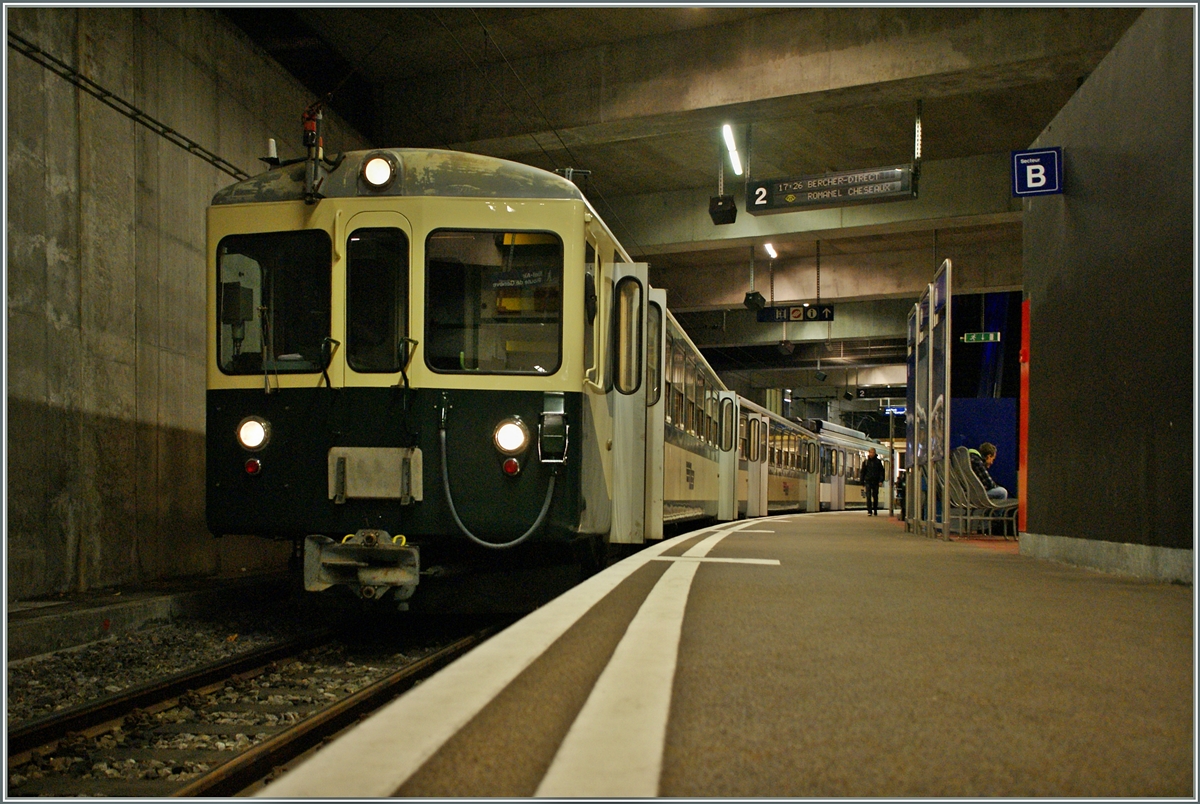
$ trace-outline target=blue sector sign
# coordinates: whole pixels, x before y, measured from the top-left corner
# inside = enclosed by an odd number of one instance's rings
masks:
[[[1053,147],[1034,150],[1012,151],[1012,169],[1013,195],[1019,197],[1063,193],[1062,147]]]

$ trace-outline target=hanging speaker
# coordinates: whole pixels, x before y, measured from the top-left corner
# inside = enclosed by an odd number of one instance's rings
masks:
[[[709,213],[714,225],[732,224],[736,221],[737,209],[733,195],[722,195],[710,198],[710,204]]]
[[[766,299],[758,291],[752,291],[745,294],[744,304],[748,309],[757,311],[763,309],[766,305]]]

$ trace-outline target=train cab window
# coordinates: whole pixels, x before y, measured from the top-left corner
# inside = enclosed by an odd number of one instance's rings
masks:
[[[552,374],[561,366],[563,251],[562,239],[552,233],[436,229],[426,240],[425,360],[431,369],[441,373],[478,372],[493,374]]]
[[[318,373],[323,369],[322,346],[331,333],[332,241],[324,230],[232,235],[223,238],[217,246],[217,270],[218,362],[221,370],[227,374],[278,373]]]
[[[407,337],[408,316],[409,242],[404,232],[394,228],[355,229],[347,241],[347,360],[351,368],[358,372],[399,372],[408,359],[403,340]]]
[[[663,313],[659,303],[651,302],[647,309],[647,331],[646,335],[647,349],[647,366],[646,370],[647,392],[646,405],[651,407],[657,404],[661,396],[662,390],[662,361],[663,345],[662,341],[663,333]]]

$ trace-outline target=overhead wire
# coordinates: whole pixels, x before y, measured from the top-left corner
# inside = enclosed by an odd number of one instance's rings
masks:
[[[438,14],[436,10],[431,10],[433,17],[449,34],[473,68],[477,70],[492,90],[501,100],[510,113],[516,117],[522,127],[529,127],[526,119],[507,99],[507,95],[498,89],[481,64],[477,63],[463,43],[451,28]],[[550,163],[557,170],[559,165],[536,137],[530,133],[530,137]],[[484,31],[488,38],[492,39],[485,26]],[[504,57],[502,50],[500,55]]]
[[[546,127],[554,136],[573,164],[581,164],[564,140],[555,126],[549,121],[548,117],[485,24],[479,17],[475,9],[471,10],[476,21],[509,70],[517,80],[527,97],[539,114]],[[618,223],[640,254],[645,252],[636,237],[624,222],[614,207],[610,204],[599,186],[595,186],[596,194],[607,210],[612,213],[613,220]],[[558,166],[533,134],[530,135],[557,170]],[[527,125],[522,115],[522,125]]]

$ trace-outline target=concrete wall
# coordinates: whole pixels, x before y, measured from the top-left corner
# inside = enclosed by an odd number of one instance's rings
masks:
[[[1194,8],[1148,8],[1033,145],[1064,147],[1065,194],[1027,200],[1024,221],[1025,289],[1030,305],[1030,380],[1027,532],[1048,538],[1023,539],[1021,547],[1054,557],[1075,556],[1080,542],[1124,543],[1168,551],[1186,551],[1186,579],[1190,580],[1193,539],[1194,235]],[[1125,554],[1096,543],[1091,559],[1071,561],[1127,571],[1104,557]],[[1138,565],[1165,563],[1139,558]]]
[[[235,179],[104,105],[9,46],[8,52],[7,343],[7,599],[11,600],[175,577],[235,573],[282,565],[288,548],[248,538],[213,539],[204,525],[205,331],[205,209],[214,191]],[[239,32],[210,10],[175,8],[7,8],[8,28],[153,117],[253,175],[269,135],[279,139],[281,158],[300,156],[300,113],[313,99]],[[331,119],[328,140],[333,150],[365,147],[359,136]]]

